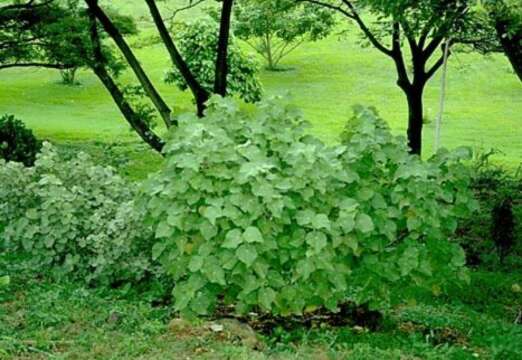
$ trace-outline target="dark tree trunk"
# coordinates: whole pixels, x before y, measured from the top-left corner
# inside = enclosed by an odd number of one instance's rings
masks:
[[[423,114],[423,87],[416,87],[412,86],[409,90],[405,90],[405,94],[407,98],[408,106],[408,123],[407,136],[411,154],[421,155],[422,145]]]
[[[93,69],[94,72],[108,91],[121,112],[127,121],[131,126],[146,143],[159,153],[161,153],[164,146],[164,142],[161,138],[151,131],[149,127],[130,106],[126,100],[123,93],[103,66],[94,66]]]
[[[163,140],[152,131],[146,122],[143,121],[126,100],[124,94],[106,69],[106,60],[102,52],[96,21],[96,14],[89,8],[90,30],[90,37],[92,45],[92,60],[91,67],[93,71],[97,76],[108,91],[116,104],[125,118],[131,126],[145,142],[155,150],[161,153],[164,146]],[[88,53],[82,54],[87,58],[91,58]]]
[[[505,54],[509,60],[515,72],[522,82],[522,30],[518,30],[515,34],[509,34],[510,23],[507,21],[499,17],[496,17],[495,22],[495,27],[497,34],[497,36]]]
[[[162,117],[167,127],[172,126],[171,115],[171,110],[157,91],[145,72],[129,46],[120,32],[110,19],[98,5],[98,0],[85,0],[90,10],[102,25],[104,29],[116,44],[124,56],[148,96]]]
[[[178,50],[161,16],[155,0],[146,0],[149,10],[164,44],[170,56],[172,63],[179,71],[185,80],[193,95],[196,102],[198,116],[202,117],[205,109],[205,104],[209,97],[208,93],[197,80]]]
[[[226,96],[228,68],[228,46],[230,34],[230,27],[231,15],[233,4],[233,0],[223,0],[222,11],[221,13],[219,34],[217,52],[215,75],[214,92],[222,96]]]

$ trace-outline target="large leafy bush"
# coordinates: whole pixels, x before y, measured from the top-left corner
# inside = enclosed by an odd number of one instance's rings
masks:
[[[338,304],[347,301],[384,306],[394,299],[389,290],[394,286],[415,284],[437,292],[443,290],[445,284],[466,279],[463,249],[447,240],[455,229],[459,217],[468,215],[473,206],[467,187],[469,179],[459,158],[469,153],[441,153],[427,163],[409,155],[403,139],[395,139],[383,121],[371,110],[360,108],[346,133],[344,145],[328,147],[305,132],[305,124],[295,110],[275,100],[261,104],[251,113],[240,112],[232,100],[212,98],[205,119],[189,115],[182,117],[165,148],[166,167],[146,182],[142,205],[146,207],[148,221],[153,225],[157,240],[152,254],[161,261],[177,283],[173,292],[176,308],[187,316],[210,313],[221,299],[241,313],[256,309],[283,315],[297,314],[323,306],[334,311]]]
[[[25,168],[20,163],[0,161],[0,238],[0,248],[27,254],[30,259],[27,265],[34,269],[52,269],[55,274],[69,274],[86,282],[109,283],[124,281],[137,281],[155,270],[150,260],[151,231],[143,226],[141,217],[134,206],[135,187],[117,175],[112,168],[96,166],[86,154],[81,153],[70,160],[64,160],[50,144],[46,143],[33,168]]]
[[[0,159],[3,159],[7,161],[14,161],[21,162],[27,166],[33,165],[37,154],[41,148],[41,143],[33,134],[31,130],[27,129],[23,123],[12,115],[5,115],[0,118]]]
[[[204,17],[194,21],[177,23],[175,27],[176,41],[185,60],[197,79],[208,92],[213,93],[215,73],[216,50],[218,42],[219,24],[211,18]],[[244,53],[232,35],[229,40],[227,90],[231,95],[235,95],[247,102],[253,103],[260,100],[263,90],[258,75],[260,66],[254,56]],[[175,85],[182,90],[186,90],[188,85],[177,69],[171,69],[164,78],[167,83]]]

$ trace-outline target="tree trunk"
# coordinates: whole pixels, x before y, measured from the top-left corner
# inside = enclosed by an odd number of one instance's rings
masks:
[[[510,26],[509,22],[499,17],[495,17],[495,27],[499,41],[500,42],[505,54],[509,60],[515,72],[522,82],[522,30],[518,30],[516,33],[508,35]]]
[[[146,0],[149,10],[164,44],[171,58],[172,63],[179,71],[185,80],[193,95],[197,106],[197,115],[202,118],[205,108],[205,104],[209,97],[209,94],[198,81],[179,52],[161,16],[155,0]]]
[[[131,126],[145,142],[155,150],[161,154],[164,146],[164,141],[152,131],[147,123],[137,114],[126,100],[123,92],[118,86],[107,70],[106,65],[106,60],[102,52],[101,45],[96,22],[96,15],[91,7],[88,12],[90,23],[90,38],[92,46],[92,60],[90,65],[93,71],[97,76],[108,91],[116,104],[125,118]],[[90,59],[90,54],[84,53],[83,55],[86,59]]]
[[[214,92],[222,96],[226,96],[227,88],[228,62],[228,47],[230,35],[230,29],[231,15],[233,4],[233,0],[223,0],[222,10],[221,14],[217,53],[215,75]]]
[[[149,127],[130,106],[126,100],[122,91],[118,87],[103,66],[95,66],[93,68],[94,72],[108,91],[116,104],[127,121],[143,140],[151,147],[158,152],[161,153],[164,146],[164,142],[161,138],[151,131]]]
[[[65,69],[60,71],[62,79],[62,83],[66,85],[75,85],[76,77],[76,73],[77,69],[78,68],[74,67],[70,69]]]
[[[98,0],[85,0],[90,10],[96,17],[107,33],[110,36],[122,53],[130,67],[135,74],[147,95],[151,100],[163,119],[167,127],[172,126],[171,115],[171,110],[156,89],[143,69],[140,63],[120,32],[107,15],[98,5]]]
[[[416,87],[413,86],[409,89],[404,91],[407,98],[408,106],[408,123],[407,136],[411,154],[421,155],[422,145],[423,114],[423,87],[418,86]]]
[[[266,34],[265,39],[265,45],[267,62],[268,64],[267,69],[270,70],[275,70],[276,67],[274,63],[272,51],[272,47],[271,38],[269,34]]]

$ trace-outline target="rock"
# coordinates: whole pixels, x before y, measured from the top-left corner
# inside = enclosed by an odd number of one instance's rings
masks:
[[[230,340],[240,340],[243,346],[253,349],[259,350],[263,349],[264,345],[259,339],[257,334],[248,324],[242,323],[235,319],[226,318],[214,321],[212,325],[215,327],[221,326],[222,330],[223,331],[219,331],[226,336]]]

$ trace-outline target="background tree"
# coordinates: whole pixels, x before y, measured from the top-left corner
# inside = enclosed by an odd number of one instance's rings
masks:
[[[495,31],[496,36],[501,49],[505,54],[509,60],[515,72],[522,82],[522,2],[518,0],[491,0],[485,2],[484,8]]]
[[[450,0],[428,0],[424,1],[410,0],[395,0],[391,1],[371,0],[361,0],[357,1],[345,0],[297,0],[306,1],[327,8],[336,10],[350,21],[354,21],[372,46],[393,60],[397,74],[397,84],[405,94],[408,105],[408,124],[407,131],[408,143],[412,153],[420,155],[422,147],[423,111],[423,95],[426,84],[443,64],[444,60],[444,53],[438,50],[445,40],[449,40],[450,48],[467,38],[471,30],[476,28],[476,18],[473,14],[474,1]],[[407,67],[407,63],[411,63],[411,68]],[[406,52],[405,45],[409,48]],[[388,40],[391,44],[387,45]]]
[[[282,59],[306,41],[315,41],[323,38],[330,34],[335,23],[332,11],[311,6],[304,3],[297,3],[292,0],[240,0],[235,8],[233,30],[235,35],[243,40],[265,59],[269,70],[276,70]]]
[[[196,21],[177,23],[174,27],[174,31],[180,52],[184,57],[188,66],[194,73],[197,80],[208,93],[212,92],[214,85],[214,75],[216,60],[215,51],[218,40],[218,25],[212,18],[203,18]],[[260,100],[262,93],[262,87],[258,77],[259,67],[258,63],[254,57],[243,53],[232,36],[228,48],[228,94],[236,95],[247,102],[255,102]],[[188,86],[187,82],[178,69],[174,67],[166,76],[165,81],[175,85],[182,90],[186,90]]]
[[[35,2],[30,6],[23,8],[13,8],[4,10],[0,14],[0,44],[8,45],[0,49],[0,68],[33,66],[55,68],[61,71],[63,82],[67,84],[75,84],[75,75],[78,69],[90,67],[89,58],[85,56],[90,44],[88,25],[85,9],[78,0],[70,0],[68,1],[57,1]],[[137,34],[137,29],[131,17],[120,15],[115,11],[111,11],[112,15],[124,34]],[[108,61],[108,66],[115,72],[120,72],[124,66],[106,45],[103,50]]]

